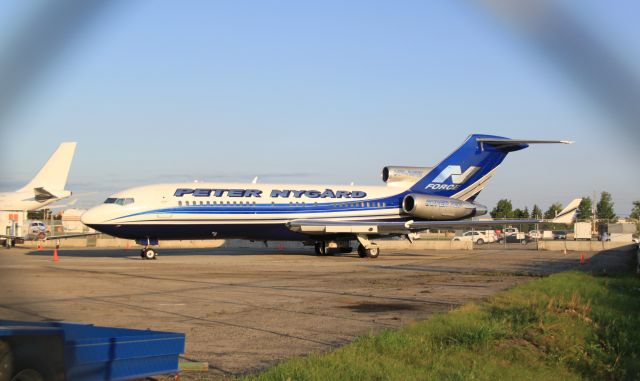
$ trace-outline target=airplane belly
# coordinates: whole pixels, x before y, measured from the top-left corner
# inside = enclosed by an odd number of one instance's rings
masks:
[[[270,224],[261,223],[257,224],[246,223],[242,224],[212,223],[184,224],[186,223],[176,224],[132,223],[119,225],[101,224],[89,225],[94,229],[119,238],[131,239],[150,238],[160,240],[190,240],[223,239],[233,238],[238,239],[267,240],[305,240],[310,239],[308,235],[291,231],[284,223]]]

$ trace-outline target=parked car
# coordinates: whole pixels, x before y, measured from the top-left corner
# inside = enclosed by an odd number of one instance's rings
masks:
[[[452,241],[473,241],[474,244],[481,245],[485,243],[496,241],[493,239],[483,231],[467,231],[461,236],[457,236],[452,239]]]
[[[558,230],[557,231],[553,231],[553,239],[556,240],[566,240],[567,236],[567,232],[566,231]]]
[[[513,235],[517,235],[519,233],[519,229],[517,228],[511,227],[507,227],[504,231],[504,233],[503,234],[507,236]]]
[[[524,245],[531,241],[530,237],[529,236],[524,234],[525,233],[518,233],[520,234],[515,234],[507,235],[506,238],[506,243],[520,243]],[[504,243],[505,237],[501,236],[498,241],[500,243]]]
[[[543,238],[543,234],[542,231],[538,230],[531,230],[528,234],[531,240],[540,240]]]

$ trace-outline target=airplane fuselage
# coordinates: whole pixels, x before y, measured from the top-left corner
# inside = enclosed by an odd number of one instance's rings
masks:
[[[359,242],[358,253],[360,257],[377,258],[380,249],[369,238],[404,235],[411,240],[411,234],[435,226],[486,214],[488,209],[474,201],[508,153],[528,148],[528,144],[551,143],[571,143],[567,141],[515,140],[491,135],[473,134],[469,136],[459,148],[434,167],[384,167],[381,177],[387,186],[357,186],[297,184],[238,184],[196,183],[161,184],[129,189],[114,195],[82,215],[81,219],[84,224],[97,230],[118,237],[135,239],[146,247],[140,253],[144,259],[154,259],[157,253],[148,247],[166,239],[241,238],[259,240],[297,240],[314,242],[316,254],[325,255],[328,248],[337,248],[344,252],[350,251],[349,241],[355,239]]]
[[[97,230],[122,238],[179,239],[240,238],[263,240],[305,240],[309,236],[291,231],[285,226],[288,221],[300,219],[356,220],[379,221],[409,220],[410,216],[402,213],[401,204],[404,196],[409,192],[404,189],[390,186],[367,186],[300,184],[181,183],[180,183],[174,184],[163,184],[134,188],[120,192],[112,196],[104,203],[91,209],[82,216],[83,223]]]

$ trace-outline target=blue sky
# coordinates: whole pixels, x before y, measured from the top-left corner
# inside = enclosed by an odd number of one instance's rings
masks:
[[[256,175],[264,182],[287,182],[381,184],[380,171],[384,165],[434,165],[458,146],[470,132],[486,133],[518,138],[577,140],[573,146],[538,146],[510,155],[478,201],[491,206],[500,198],[510,198],[516,206],[547,205],[604,190],[612,192],[618,215],[628,214],[633,200],[640,200],[637,143],[560,71],[474,2],[430,1],[334,1],[312,2],[280,1],[138,1],[113,4],[91,25],[83,30],[32,86],[1,125],[0,190],[15,190],[29,180],[61,141],[73,140],[79,143],[67,187],[77,193],[97,192],[79,196],[78,206],[88,207],[114,192],[134,185],[176,181],[249,181]],[[564,1],[568,7],[637,73],[640,66],[639,25],[640,4],[630,0],[620,1],[615,8],[598,1]],[[8,37],[27,9],[24,2],[10,1],[0,4],[0,37]]]

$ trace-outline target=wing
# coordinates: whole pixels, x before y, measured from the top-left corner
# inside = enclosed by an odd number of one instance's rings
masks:
[[[55,236],[46,236],[43,240],[61,239],[78,237],[91,236],[97,235],[102,233],[76,233],[72,234],[68,234]],[[0,234],[0,238],[10,238],[8,239],[17,238],[23,238],[21,237],[13,236]]]
[[[313,235],[340,234],[371,235],[391,235],[396,234],[401,235],[425,230],[434,228],[477,227],[498,226],[518,224],[532,224],[544,222],[537,219],[521,220],[508,220],[473,220],[451,221],[414,221],[412,220],[404,222],[364,221],[339,221],[317,220],[294,220],[287,223],[288,228],[293,231]]]
[[[79,237],[94,236],[102,233],[97,233],[93,232],[95,233],[79,233],[69,234],[54,236],[48,236],[44,239],[47,240],[53,240],[71,238]]]

